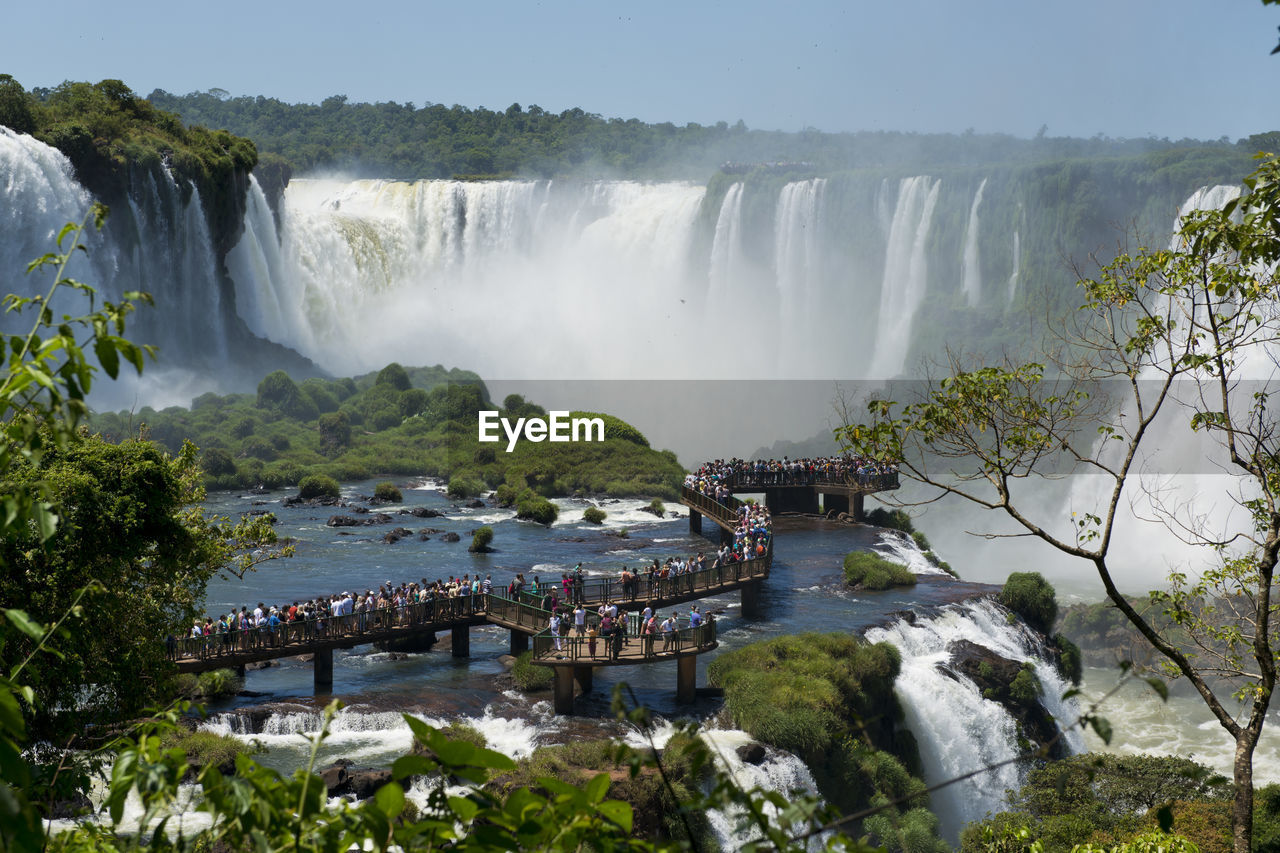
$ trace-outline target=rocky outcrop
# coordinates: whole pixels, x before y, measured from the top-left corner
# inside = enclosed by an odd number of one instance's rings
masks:
[[[369,526],[390,523],[393,517],[385,513],[370,513],[364,518],[350,515],[335,515],[330,517],[326,523],[330,527],[346,527]]]
[[[1062,758],[1068,755],[1065,742],[1058,738],[1059,730],[1053,718],[1039,699],[1043,689],[1031,666],[1002,657],[990,649],[964,639],[948,644],[949,663],[941,667],[943,672],[953,677],[958,671],[977,685],[984,698],[997,702],[1007,710],[1016,722],[1021,736],[1035,749],[1048,747],[1050,757]]]

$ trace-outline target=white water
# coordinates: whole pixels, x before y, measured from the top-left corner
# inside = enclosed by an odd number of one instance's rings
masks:
[[[789,796],[797,793],[820,798],[816,783],[806,765],[797,757],[785,751],[766,746],[766,758],[758,765],[747,764],[737,755],[737,748],[753,741],[751,736],[740,730],[711,730],[703,731],[700,736],[709,746],[719,768],[727,772],[743,790],[757,789],[778,792]],[[741,830],[744,815],[737,810],[711,809],[706,815],[722,851],[740,850],[747,842],[760,839],[759,832],[749,825]],[[822,850],[822,840],[815,838],[810,843],[811,849]],[[771,806],[765,806],[765,815],[773,816],[777,811]]]
[[[1016,293],[1020,275],[1021,261],[1021,254],[1020,235],[1019,231],[1015,229],[1013,233],[1013,246],[1012,251],[1013,263],[1007,286],[1008,292],[1008,302],[1011,304]]]
[[[897,204],[891,225],[881,293],[875,354],[869,374],[873,378],[892,378],[902,372],[911,343],[912,319],[926,295],[927,277],[926,246],[941,183],[927,176],[901,179]]]
[[[894,687],[906,714],[907,725],[918,741],[926,780],[931,785],[1016,758],[1019,754],[1015,722],[1000,704],[982,697],[978,687],[956,670],[949,669],[948,644],[963,638],[1013,661],[1031,661],[1044,690],[1043,705],[1063,725],[1072,724],[1078,715],[1072,703],[1060,699],[1070,686],[1045,659],[1032,636],[1019,622],[1009,623],[1007,611],[987,599],[943,607],[936,615],[918,617],[914,626],[903,621],[865,632],[867,641],[892,643],[902,654],[902,669]],[[1006,807],[1006,790],[1019,788],[1025,768],[1014,762],[932,793],[932,808],[939,816],[943,835],[955,844],[963,824]],[[1069,751],[1080,752],[1084,741],[1076,729],[1064,735]]]
[[[823,310],[819,302],[819,280],[822,275],[819,241],[819,212],[827,179],[811,179],[805,181],[789,183],[783,187],[776,206],[774,227],[775,241],[774,262],[779,302],[778,321],[783,329],[797,330],[821,317]],[[785,375],[793,375],[812,359],[813,354],[807,346],[793,346],[782,348],[780,367]]]
[[[947,573],[929,561],[910,536],[896,531],[884,530],[879,533],[879,539],[872,550],[880,556],[907,567],[913,573],[919,575],[943,575]]]
[[[743,276],[741,207],[744,184],[736,181],[727,191],[719,212],[711,252],[708,292],[708,301],[713,306],[719,307],[735,297],[737,287]]]
[[[970,209],[966,231],[963,258],[963,268],[962,289],[970,306],[976,305],[981,299],[982,280],[978,238],[980,221],[978,215],[978,211],[988,179],[984,178],[977,189]]]

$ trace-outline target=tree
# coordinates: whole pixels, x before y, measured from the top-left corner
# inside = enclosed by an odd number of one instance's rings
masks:
[[[1280,420],[1268,407],[1274,384],[1245,381],[1251,376],[1275,374],[1272,349],[1280,338],[1280,283],[1273,273],[1280,256],[1280,161],[1270,158],[1245,181],[1245,194],[1221,208],[1189,215],[1181,228],[1179,248],[1122,252],[1094,278],[1081,281],[1085,304],[1067,324],[1047,363],[973,365],[952,354],[944,379],[926,382],[917,399],[902,405],[882,397],[869,401],[867,420],[835,431],[857,453],[898,460],[907,478],[1007,516],[1021,532],[1093,565],[1111,601],[1164,658],[1169,674],[1187,679],[1234,743],[1233,850],[1248,853],[1253,815],[1253,756],[1275,688],[1277,663],[1276,608],[1271,596],[1280,546]],[[1139,495],[1149,502],[1150,516],[1171,536],[1206,549],[1212,560],[1199,575],[1173,572],[1169,589],[1152,595],[1171,621],[1161,626],[1142,613],[1117,589],[1113,543],[1124,518],[1122,501]],[[1228,490],[1177,497],[1142,482],[1143,466],[1159,463],[1164,428],[1209,439],[1233,480]],[[1091,473],[1108,483],[1098,505],[1072,517],[1069,527],[1027,496],[1026,481],[1051,481],[1067,473]],[[1235,500],[1248,520],[1230,530],[1214,531],[1203,520],[1206,501]],[[1240,721],[1216,690],[1232,689],[1246,704]]]
[[[64,739],[91,724],[109,723],[135,716],[150,704],[167,700],[172,670],[165,660],[165,637],[187,635],[201,606],[207,581],[227,568],[242,573],[251,563],[236,566],[234,559],[240,545],[270,546],[276,539],[269,520],[259,518],[233,526],[206,518],[201,508],[203,474],[194,445],[188,444],[176,458],[151,441],[129,440],[116,444],[92,435],[45,452],[37,464],[20,464],[11,473],[14,483],[44,482],[61,520],[42,548],[37,528],[0,542],[0,561],[7,569],[0,577],[0,606],[21,608],[40,622],[54,622],[80,598],[79,612],[68,637],[59,642],[59,658],[47,660],[29,677],[40,707],[60,711],[39,715],[33,722],[33,734]]]

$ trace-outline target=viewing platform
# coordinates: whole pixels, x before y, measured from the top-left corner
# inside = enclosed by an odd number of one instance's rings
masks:
[[[764,493],[766,505],[773,514],[788,512],[818,514],[821,508],[824,513],[847,513],[858,521],[864,520],[864,499],[866,495],[899,488],[899,476],[896,472],[883,474],[832,476],[817,474],[810,476],[796,476],[781,472],[767,472],[762,474],[742,473],[720,479],[720,483],[731,491],[729,503],[722,503],[687,486],[682,487],[680,502],[690,508],[690,529],[700,534],[702,516],[708,516],[730,536],[737,525],[737,509],[742,503],[732,493]]]
[[[639,611],[648,605],[658,612],[696,600],[741,590],[743,615],[757,615],[760,585],[768,578],[772,563],[772,541],[762,557],[733,562],[668,577],[642,573],[625,582],[616,576],[587,578],[566,598],[561,585],[546,585],[542,594],[520,593],[514,598],[495,592],[441,599],[367,612],[282,623],[273,628],[263,627],[168,640],[165,651],[180,673],[196,673],[225,668],[242,669],[250,663],[304,655],[312,656],[315,690],[326,693],[333,684],[333,651],[374,643],[429,648],[438,632],[450,631],[454,657],[470,657],[470,628],[490,624],[509,630],[511,655],[528,651],[533,637],[533,663],[556,668],[556,713],[572,713],[573,681],[590,690],[592,668],[676,661],[678,701],[693,701],[696,655],[717,648],[715,621],[671,632],[671,640],[648,643],[640,634]],[[574,596],[585,606],[587,625],[599,626],[598,606],[612,602],[629,615],[627,637],[615,658],[606,638],[598,638],[597,654],[592,657],[586,637],[562,636],[559,650],[549,629],[551,612],[546,606],[555,595],[557,607],[572,606]],[[730,510],[725,506],[719,514],[726,517]]]

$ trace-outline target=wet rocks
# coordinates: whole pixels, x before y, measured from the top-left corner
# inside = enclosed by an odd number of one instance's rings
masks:
[[[384,535],[383,540],[384,544],[393,544],[404,538],[412,537],[414,535],[412,531],[406,528],[400,527],[392,530]]]
[[[433,509],[425,507],[412,507],[400,509],[397,513],[401,515],[410,515],[419,518],[431,518],[442,517],[443,513]]]
[[[458,533],[450,531],[445,533],[440,537],[441,541],[454,543],[459,542],[461,538]]]
[[[758,765],[762,764],[766,757],[766,750],[764,745],[754,741],[749,743],[743,744],[737,747],[736,752],[738,756],[744,763],[752,765]]]
[[[392,522],[392,517],[385,513],[369,513],[367,518],[360,518],[348,515],[335,515],[330,517],[326,523],[330,527],[352,527],[384,524]]]

